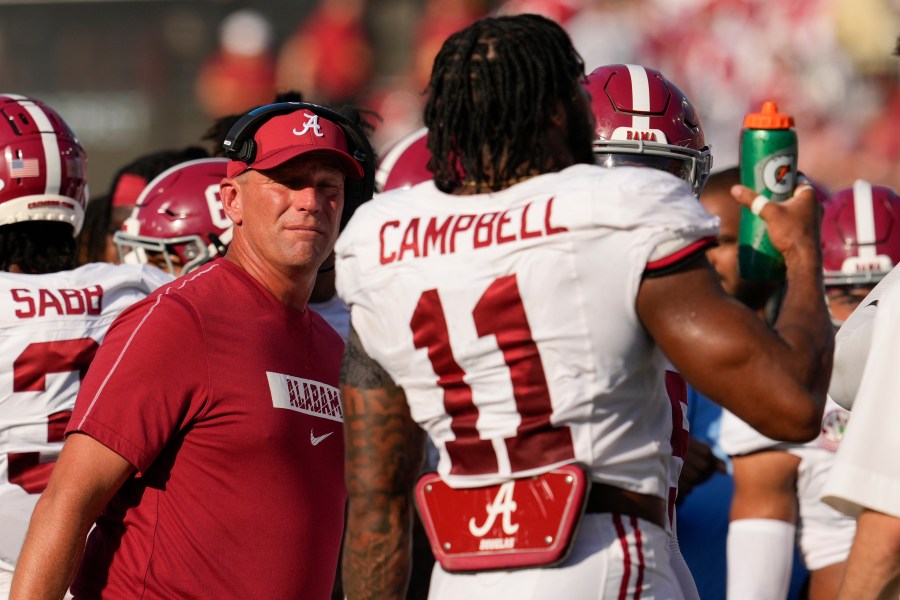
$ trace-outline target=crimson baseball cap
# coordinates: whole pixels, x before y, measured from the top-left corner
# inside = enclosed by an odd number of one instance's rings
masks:
[[[307,109],[299,109],[294,112],[273,117],[261,126],[253,136],[256,146],[255,159],[250,163],[234,160],[230,160],[227,166],[227,177],[234,177],[250,168],[257,170],[271,169],[305,153],[316,152],[330,155],[337,159],[348,177],[355,179],[363,179],[364,173],[362,165],[349,154],[345,135],[341,127],[333,122]]]

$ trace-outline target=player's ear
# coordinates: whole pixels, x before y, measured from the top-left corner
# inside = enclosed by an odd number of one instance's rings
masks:
[[[224,178],[220,184],[220,193],[223,209],[228,217],[237,225],[242,224],[242,195],[239,184],[235,180],[235,178]]]

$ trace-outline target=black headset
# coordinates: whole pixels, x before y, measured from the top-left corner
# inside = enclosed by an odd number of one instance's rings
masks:
[[[340,227],[341,231],[358,206],[372,198],[374,192],[375,170],[375,156],[369,141],[359,124],[359,113],[351,107],[343,107],[340,112],[320,105],[306,102],[280,102],[259,107],[242,116],[230,129],[223,143],[224,154],[229,159],[250,164],[255,158],[257,149],[254,136],[258,129],[266,122],[275,116],[292,113],[301,110],[307,110],[336,124],[343,130],[347,142],[349,154],[363,166],[363,179],[346,178],[345,187],[345,204]]]

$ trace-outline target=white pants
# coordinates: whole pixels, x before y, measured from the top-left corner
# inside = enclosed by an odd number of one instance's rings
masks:
[[[649,522],[627,516],[603,513],[584,515],[569,558],[558,567],[470,573],[447,573],[436,563],[431,580],[429,600],[496,600],[500,598],[514,598],[518,600],[560,599],[575,600],[617,600],[624,597],[631,599],[682,600],[683,596],[670,564],[669,536],[663,529]]]
[[[801,461],[798,471],[798,491],[799,513],[797,537],[805,565],[809,570],[817,570],[847,560],[856,530],[856,519],[838,511],[821,500],[824,487],[835,461],[835,454],[812,450],[799,453]]]

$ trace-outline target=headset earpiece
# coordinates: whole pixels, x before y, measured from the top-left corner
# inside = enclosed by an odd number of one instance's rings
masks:
[[[253,137],[258,129],[267,121],[274,116],[290,113],[305,107],[301,103],[295,102],[285,102],[267,105],[254,109],[243,116],[232,126],[223,142],[223,149],[226,157],[233,160],[250,163],[254,160],[256,152],[256,145]]]
[[[226,153],[226,157],[243,162],[251,162],[255,156],[256,152],[256,142],[252,138],[243,141],[238,148],[236,148],[232,156]]]

